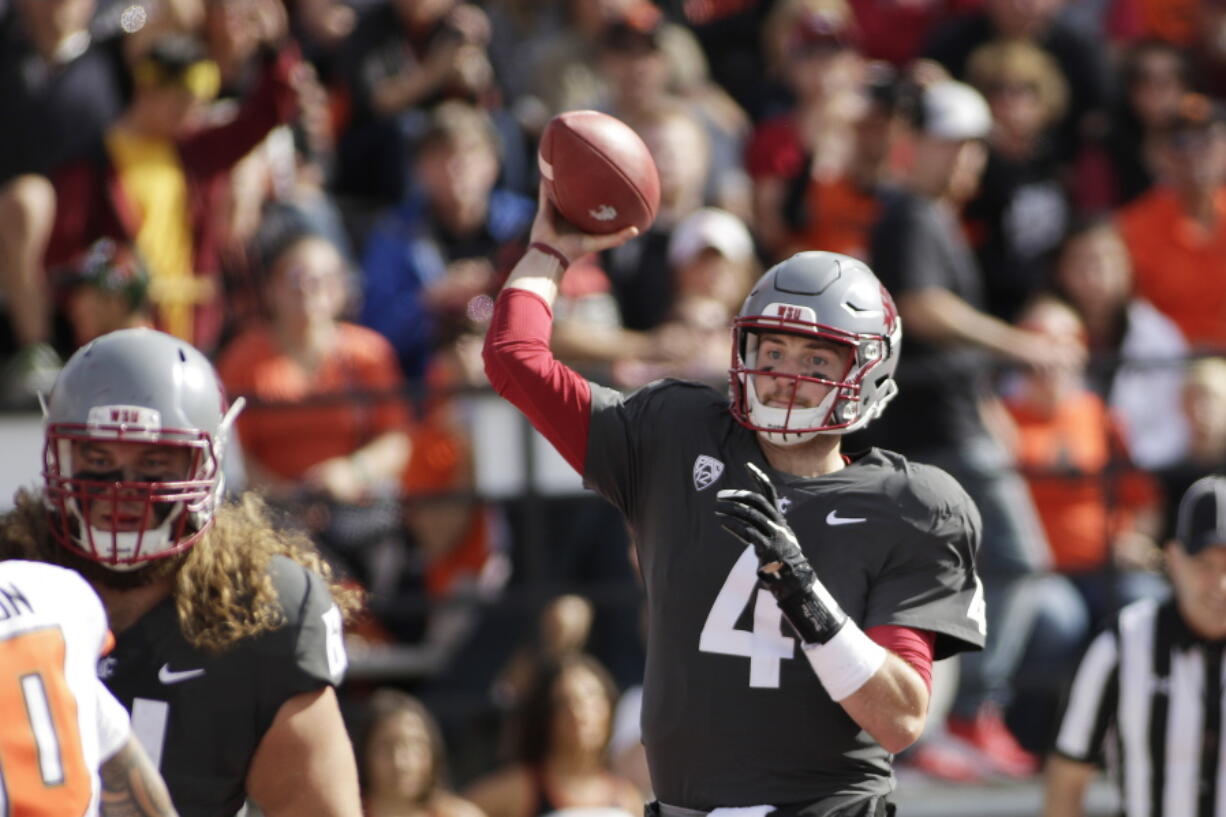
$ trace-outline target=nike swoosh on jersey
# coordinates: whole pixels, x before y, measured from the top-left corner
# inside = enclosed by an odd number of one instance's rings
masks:
[[[168,664],[164,664],[160,669],[158,673],[158,678],[161,683],[168,685],[183,682],[204,675],[206,670],[202,668],[179,671],[171,671]]]
[[[832,526],[853,524],[866,522],[867,518],[841,517],[837,515],[837,511],[832,509],[828,514],[825,520],[827,524]]]

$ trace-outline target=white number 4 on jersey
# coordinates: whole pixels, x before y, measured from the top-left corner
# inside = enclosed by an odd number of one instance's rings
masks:
[[[700,635],[699,651],[750,658],[749,686],[756,688],[778,688],[780,684],[780,660],[794,658],[796,640],[781,633],[782,614],[773,596],[767,591],[758,592],[757,559],[752,547],[747,547],[730,571],[710,610]],[[756,592],[752,631],[737,629],[735,624]]]

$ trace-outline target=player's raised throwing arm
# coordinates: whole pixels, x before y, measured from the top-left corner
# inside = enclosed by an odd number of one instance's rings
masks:
[[[530,248],[513,269],[498,300],[483,352],[486,374],[497,393],[519,408],[579,473],[583,472],[591,394],[586,380],[556,360],[548,348],[553,306],[562,276],[572,260],[619,245],[638,234],[634,226],[610,235],[589,235],[576,232],[558,214],[542,189],[539,196],[539,208],[532,227]]]

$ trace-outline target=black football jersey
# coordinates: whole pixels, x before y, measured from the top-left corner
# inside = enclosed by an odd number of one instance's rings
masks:
[[[759,490],[745,463],[752,461],[772,477],[787,519],[819,577],[849,616],[865,629],[882,624],[934,631],[938,658],[984,645],[983,593],[974,567],[981,529],[977,508],[946,472],[873,448],[836,473],[806,480],[773,470],[765,460],[754,434],[731,418],[726,397],[705,386],[662,380],[628,396],[594,383],[585,480],[626,514],[638,549],[649,608],[642,727],[654,789],[661,802],[691,808],[803,803],[838,794],[887,793],[893,788],[890,756],[829,697],[799,649],[799,641],[767,590],[758,591],[754,551],[723,530],[714,511],[717,491],[728,488]]]
[[[254,752],[282,704],[292,696],[340,682],[346,665],[341,614],[321,577],[286,557],[277,556],[268,568],[286,618],[280,628],[240,641],[229,650],[215,655],[192,647],[182,635],[173,600],[168,598],[119,635],[114,650],[99,663],[99,676],[131,714],[133,732],[158,765],[181,817],[220,817],[237,813],[246,802],[245,781]]]

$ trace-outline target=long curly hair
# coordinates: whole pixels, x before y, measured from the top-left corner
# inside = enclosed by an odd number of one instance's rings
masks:
[[[0,559],[27,559],[72,567],[93,582],[120,588],[138,586],[173,574],[173,596],[182,633],[192,646],[214,653],[225,651],[240,640],[280,627],[286,622],[268,569],[273,556],[282,555],[323,577],[332,596],[347,621],[352,621],[364,606],[363,591],[342,581],[306,535],[274,524],[264,500],[250,492],[217,508],[212,525],[198,543],[184,553],[163,559],[132,573],[118,573],[58,546],[50,531],[49,512],[35,492],[22,490],[15,498],[15,509],[0,517]]]

